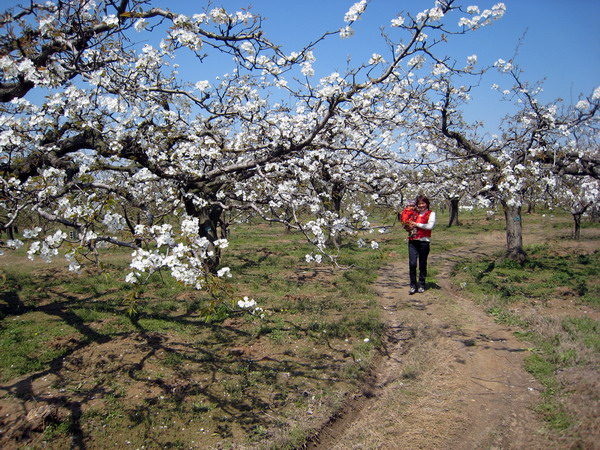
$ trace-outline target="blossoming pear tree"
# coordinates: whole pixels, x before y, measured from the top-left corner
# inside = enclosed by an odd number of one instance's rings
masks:
[[[597,206],[600,195],[600,180],[590,176],[572,175],[564,175],[550,179],[550,184],[545,187],[553,205],[570,213],[573,218],[573,239],[580,239],[581,235],[581,222],[583,215],[593,211],[594,206]]]
[[[354,63],[342,74],[335,72],[315,80],[313,66],[321,40],[351,37],[353,23],[366,11],[367,0],[360,0],[349,9],[339,30],[324,33],[289,55],[264,36],[261,17],[246,11],[232,13],[208,6],[190,17],[157,7],[145,0],[65,0],[40,3],[33,1],[6,11],[0,20],[0,91],[1,217],[3,229],[19,224],[24,238],[4,242],[4,248],[16,248],[27,243],[29,256],[50,260],[62,251],[74,271],[103,244],[132,248],[130,283],[140,282],[153,271],[166,269],[178,280],[202,290],[213,277],[230,275],[230,269],[220,266],[221,250],[227,247],[227,223],[233,213],[256,214],[301,229],[316,245],[317,253],[325,254],[328,241],[336,242],[339,230],[350,233],[371,227],[365,207],[379,193],[393,192],[392,146],[409,135],[401,129],[415,123],[417,99],[426,93],[418,74],[430,66],[451,73],[443,47],[447,39],[491,23],[505,12],[502,3],[480,13],[477,7],[462,8],[455,0],[437,0],[428,10],[391,17],[387,55],[375,54],[367,61]],[[196,67],[197,79],[188,80],[180,75],[178,63]],[[224,67],[223,73],[213,80],[207,74],[216,67]],[[343,208],[337,203],[343,196],[348,204]]]
[[[545,104],[537,100],[542,88],[538,85],[532,86],[522,80],[522,71],[510,62],[500,60],[494,65],[513,82],[509,88],[502,91],[503,96],[514,101],[514,113],[505,116],[499,135],[489,136],[481,135],[476,124],[468,124],[462,116],[460,108],[469,98],[469,87],[455,85],[451,74],[442,74],[434,82],[437,87],[438,97],[430,96],[430,102],[424,107],[423,119],[427,122],[425,138],[435,142],[439,148],[444,150],[448,159],[459,161],[469,161],[479,175],[476,182],[483,185],[479,188],[479,197],[502,204],[506,221],[507,257],[522,262],[527,258],[523,249],[521,208],[527,196],[535,185],[557,185],[556,176],[564,174],[597,178],[600,161],[597,145],[576,146],[576,136],[583,134],[594,140],[598,135],[598,114],[600,106],[600,87],[573,107],[561,106],[560,100]]]

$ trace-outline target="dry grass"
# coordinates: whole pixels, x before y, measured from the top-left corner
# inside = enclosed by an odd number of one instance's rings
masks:
[[[380,377],[376,407],[365,407],[344,432],[344,436],[332,447],[340,450],[350,448],[373,449],[391,448],[392,443],[397,443],[403,448],[444,448],[448,436],[453,434],[465,424],[461,412],[463,404],[461,389],[456,389],[455,364],[453,353],[454,342],[444,339],[443,331],[431,321],[423,321],[423,314],[414,314],[409,310],[403,310],[404,327],[410,329],[412,337],[403,350],[394,354],[395,361],[389,361]],[[425,416],[434,423],[429,424],[422,422]]]
[[[564,317],[552,317],[535,315],[528,318],[530,332],[536,336],[535,341],[544,343],[551,342],[555,344],[549,350],[547,346],[547,357],[553,361],[554,375],[548,382],[549,389],[553,390],[555,395],[548,396],[549,409],[553,405],[560,409],[555,413],[559,419],[566,421],[565,427],[561,422],[557,424],[561,430],[560,438],[564,445],[573,448],[595,448],[600,437],[600,334],[596,331],[592,331],[595,335],[588,338],[589,346],[581,337],[567,331]],[[594,323],[584,318],[584,323]]]

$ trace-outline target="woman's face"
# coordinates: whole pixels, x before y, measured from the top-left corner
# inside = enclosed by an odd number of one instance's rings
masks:
[[[417,208],[418,206],[419,211],[423,211],[427,209],[427,204],[425,202],[421,201],[417,203]]]

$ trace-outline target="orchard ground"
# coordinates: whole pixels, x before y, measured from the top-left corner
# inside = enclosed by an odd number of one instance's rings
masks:
[[[600,440],[599,405],[600,227],[586,223],[579,241],[572,241],[570,216],[533,214],[524,216],[525,243],[531,259],[526,268],[514,267],[498,259],[505,244],[502,221],[475,213],[461,216],[464,225],[447,229],[441,214],[433,241],[427,292],[408,297],[405,236],[400,226],[378,237],[380,249],[375,251],[346,246],[343,272],[303,263],[303,255],[311,252],[300,237],[265,224],[235,228],[225,261],[235,274],[230,287],[239,296],[255,298],[266,316],[240,311],[235,305],[211,307],[211,300],[157,275],[141,292],[122,282],[128,253],[113,250],[101,268],[88,268],[80,275],[69,274],[61,264],[30,263],[23,253],[4,256],[0,262],[3,276],[0,335],[0,445],[4,448],[124,448],[293,448],[305,446],[335,448],[593,448]]]

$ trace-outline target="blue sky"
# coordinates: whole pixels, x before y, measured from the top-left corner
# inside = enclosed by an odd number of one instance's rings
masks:
[[[492,25],[467,36],[453,37],[446,53],[462,65],[468,55],[477,54],[481,65],[491,64],[499,58],[507,60],[512,58],[520,38],[524,36],[516,61],[524,71],[524,79],[533,82],[545,79],[543,102],[562,96],[568,103],[576,102],[580,93],[589,94],[600,82],[600,0],[504,0],[507,10],[504,18]],[[222,6],[231,11],[251,6],[251,12],[265,17],[264,28],[267,36],[274,42],[281,44],[286,53],[297,50],[326,31],[334,31],[344,25],[343,16],[355,0],[213,0],[213,6]],[[354,27],[356,34],[350,39],[341,40],[336,36],[331,37],[315,50],[317,78],[337,70],[343,73],[348,55],[356,65],[365,61],[375,52],[383,52],[385,48],[379,32],[381,25],[389,28],[390,20],[403,11],[410,11],[413,15],[433,5],[433,0],[371,0],[366,12]],[[489,89],[494,78],[488,78],[473,94],[473,100],[467,111],[467,118],[484,120],[492,133],[507,106],[500,101],[499,93]],[[153,4],[187,14],[199,13],[206,2],[202,0],[153,0]],[[183,63],[180,71],[187,76],[207,79],[214,73],[212,67],[194,68],[189,76]],[[465,0],[464,5],[478,5],[482,10],[497,2],[488,0]],[[0,0],[0,10],[13,6],[20,1]]]

